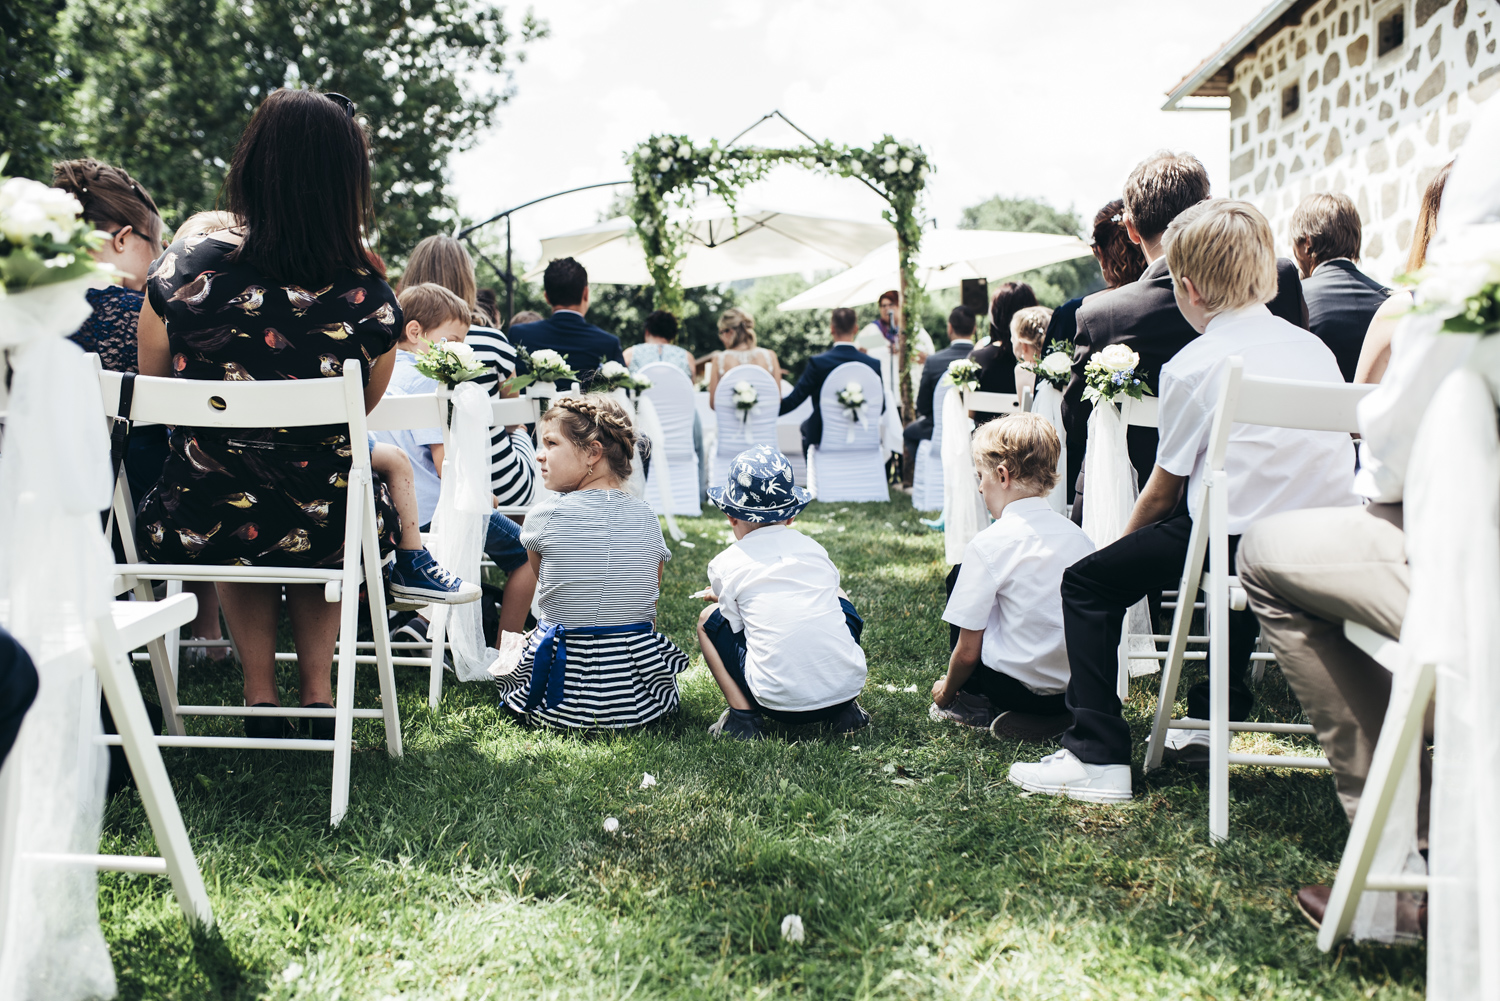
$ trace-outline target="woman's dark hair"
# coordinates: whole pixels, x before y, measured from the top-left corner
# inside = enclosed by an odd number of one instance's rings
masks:
[[[647,317],[644,326],[646,332],[669,342],[674,341],[678,333],[678,320],[674,314],[665,310],[655,310]]]
[[[1095,216],[1091,238],[1091,244],[1106,282],[1111,289],[1138,280],[1148,265],[1139,246],[1130,240],[1125,224],[1125,202],[1121,199],[1115,199],[1101,208]]]
[[[257,109],[235,150],[224,188],[230,210],[243,220],[247,230],[243,245],[235,254],[272,280],[311,285],[323,284],[341,270],[369,271],[372,263],[364,245],[364,236],[374,217],[367,135],[349,109],[317,91],[280,89],[270,94]]]
[[[163,224],[156,204],[150,194],[123,169],[89,158],[54,163],[52,185],[72,193],[81,203],[84,219],[101,229],[112,229],[129,225],[135,233],[159,250]]]
[[[1005,282],[999,286],[993,297],[990,310],[991,328],[990,334],[992,343],[1003,345],[1009,351],[1013,353],[1013,348],[1009,343],[1010,319],[1021,309],[1038,305],[1033,291],[1029,284],[1016,282]]]

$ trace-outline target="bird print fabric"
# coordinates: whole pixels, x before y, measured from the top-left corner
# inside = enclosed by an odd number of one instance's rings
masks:
[[[367,448],[367,442],[350,443],[343,425],[317,427],[245,429],[174,428],[160,481],[139,501],[137,527],[142,556],[151,562],[297,566],[340,566],[353,447]],[[395,345],[403,321],[390,286],[372,272],[346,271],[329,283],[277,282],[231,257],[236,245],[211,237],[192,237],[173,244],[152,266],[145,293],[167,327],[173,377],[213,381],[340,378],[346,365],[356,365],[367,382],[372,363]],[[385,486],[376,479],[377,532],[384,552],[394,547],[400,523]]]

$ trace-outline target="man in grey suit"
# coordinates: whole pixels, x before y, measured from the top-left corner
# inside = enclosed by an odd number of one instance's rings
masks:
[[[1356,207],[1348,195],[1328,193],[1311,194],[1299,204],[1291,219],[1292,249],[1302,276],[1302,290],[1308,306],[1310,329],[1333,351],[1345,380],[1352,382],[1365,334],[1374,315],[1392,291],[1356,268],[1362,241],[1361,223]]]

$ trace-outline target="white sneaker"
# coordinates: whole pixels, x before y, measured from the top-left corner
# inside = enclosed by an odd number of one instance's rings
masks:
[[[1210,756],[1210,739],[1208,730],[1171,728],[1167,732],[1164,742],[1163,760],[1168,763],[1174,763],[1198,770],[1207,770]]]
[[[1129,764],[1095,765],[1082,762],[1070,750],[1064,749],[1033,763],[1015,762],[1009,769],[1009,781],[1028,792],[1061,795],[1077,800],[1096,803],[1128,802],[1132,796],[1131,773]]]

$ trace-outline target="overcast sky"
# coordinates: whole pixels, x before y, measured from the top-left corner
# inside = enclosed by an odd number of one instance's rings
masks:
[[[532,47],[515,74],[516,96],[498,111],[492,133],[452,164],[460,210],[474,218],[565,188],[628,177],[622,155],[653,132],[669,131],[724,141],[776,108],[811,134],[842,143],[867,145],[886,132],[922,144],[934,165],[924,207],[940,228],[956,226],[962,209],[994,194],[1038,196],[1087,216],[1117,194],[1131,166],[1154,148],[1190,149],[1205,162],[1215,183],[1227,178],[1227,112],[1162,112],[1165,91],[1263,9],[1264,0],[557,0],[536,0],[535,12],[550,23],[551,36]],[[856,181],[825,178],[787,166],[746,194],[741,204],[876,221],[884,203]],[[607,190],[570,195],[524,211],[515,217],[516,252],[524,261],[537,257],[539,238],[592,224],[611,198]],[[766,145],[799,141],[788,128],[768,122],[746,138]]]

